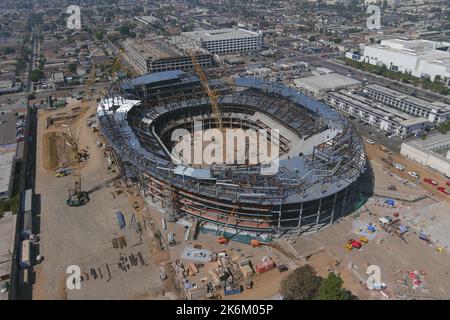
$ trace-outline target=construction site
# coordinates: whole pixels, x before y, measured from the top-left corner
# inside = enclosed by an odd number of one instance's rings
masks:
[[[448,252],[449,236],[443,230],[449,223],[450,204],[444,195],[393,167],[389,163],[398,162],[441,183],[442,178],[377,145],[364,144],[356,131],[344,117],[322,104],[288,88],[252,78],[236,78],[232,84],[209,79],[198,69],[195,74],[178,71],[168,71],[116,82],[109,90],[80,101],[73,99],[63,108],[39,111],[36,195],[41,200],[37,213],[38,241],[33,242],[34,262],[33,299],[280,299],[280,283],[287,274],[303,264],[309,264],[324,278],[330,271],[340,275],[346,287],[361,299],[443,299],[449,296],[450,279],[445,267],[450,261]],[[278,140],[271,133],[268,140],[279,148],[279,166],[276,172],[266,176],[263,163],[202,163],[194,165],[174,160],[172,132],[182,127],[195,139],[199,129],[278,129]],[[76,265],[81,268],[81,290],[67,289],[67,267]],[[426,215],[429,206],[438,207],[442,214]],[[373,269],[379,268],[381,275],[375,278]]]

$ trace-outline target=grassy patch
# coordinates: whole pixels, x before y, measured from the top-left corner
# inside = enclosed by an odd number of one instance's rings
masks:
[[[11,211],[14,213],[12,214],[17,214],[19,205],[19,195],[16,195],[16,196],[9,200],[0,200],[0,215],[3,215],[4,212]]]

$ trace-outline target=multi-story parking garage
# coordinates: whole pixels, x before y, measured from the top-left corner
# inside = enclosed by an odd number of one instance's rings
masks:
[[[230,233],[248,233],[254,235],[261,235],[310,232],[331,224],[348,213],[355,205],[355,189],[362,173],[367,169],[363,143],[347,120],[324,104],[303,95],[293,89],[252,78],[237,78],[231,87],[212,80],[210,84],[219,95],[218,102],[220,109],[223,128],[258,129],[278,130],[279,138],[276,144],[279,148],[278,170],[270,174],[262,174],[263,164],[233,163],[195,166],[173,161],[171,133],[177,128],[184,128],[194,137],[199,122],[202,130],[218,127],[218,117],[211,112],[210,101],[197,77],[178,71],[147,75],[118,85],[116,93],[100,101],[98,108],[98,117],[101,130],[121,164],[123,172],[131,176],[136,176],[144,192],[155,201],[161,201],[170,217],[193,219],[212,229],[225,229]],[[268,135],[269,140],[274,140],[272,135]]]

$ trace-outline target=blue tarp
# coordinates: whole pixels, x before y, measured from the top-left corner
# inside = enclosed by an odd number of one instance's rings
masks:
[[[398,229],[400,233],[401,234],[402,234],[408,231],[408,227],[403,225],[400,225],[398,228]]]
[[[118,222],[119,228],[122,229],[125,227],[125,222],[123,213],[121,211],[117,211],[116,214],[116,215]]]
[[[395,204],[395,200],[391,199],[386,199],[385,203],[389,205],[394,206]]]

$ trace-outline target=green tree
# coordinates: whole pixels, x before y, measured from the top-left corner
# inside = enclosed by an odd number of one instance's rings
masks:
[[[43,74],[42,70],[38,69],[35,69],[31,71],[30,75],[30,79],[32,82],[36,82],[40,80],[43,76]]]
[[[323,280],[318,290],[316,298],[318,300],[355,300],[356,298],[351,292],[342,287],[343,281],[339,276],[332,272],[331,272],[326,279]]]
[[[101,40],[103,39],[103,35],[104,36],[102,31],[96,31],[95,34],[96,39]]]
[[[283,297],[288,300],[312,300],[316,295],[318,290],[321,283],[321,279],[310,265],[305,265],[296,269],[282,280],[281,284],[281,288],[280,292]]]
[[[68,68],[71,73],[75,72],[77,68],[77,67],[75,63],[72,63],[68,65]]]

